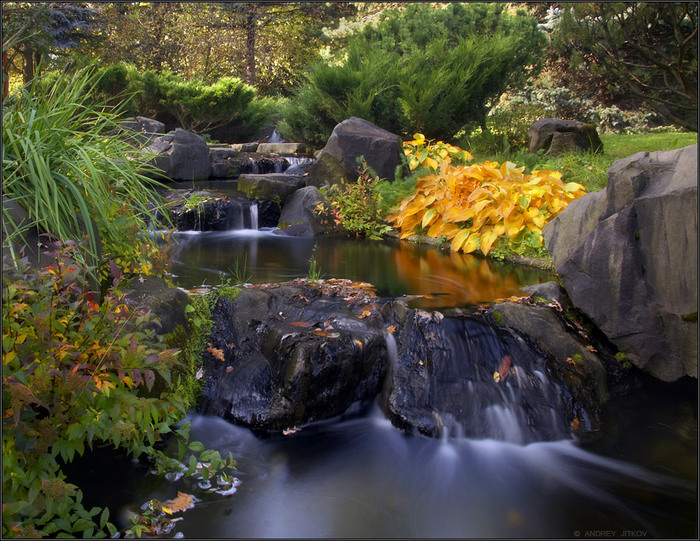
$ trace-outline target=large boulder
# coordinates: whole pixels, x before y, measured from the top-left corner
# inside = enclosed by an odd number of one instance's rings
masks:
[[[352,182],[356,181],[360,171],[357,159],[362,155],[370,167],[377,173],[380,178],[395,181],[395,169],[399,163],[401,147],[399,137],[365,120],[356,117],[352,117],[336,125],[325,146],[318,156],[317,161],[308,169],[307,184],[319,187],[325,184],[335,184],[341,181]]]
[[[152,165],[161,170],[166,178],[173,180],[205,180],[209,178],[211,171],[210,152],[204,138],[191,132],[178,128],[165,135],[157,138],[145,149],[155,155],[153,160]]]
[[[323,224],[317,209],[319,205],[327,205],[327,200],[315,186],[307,186],[294,192],[287,200],[282,208],[279,220],[279,228],[274,231],[276,234],[301,237],[311,237],[325,234],[329,232],[328,227]]]
[[[148,146],[157,138],[165,133],[165,126],[162,122],[142,116],[128,118],[119,123],[119,129],[131,133],[139,146]]]
[[[549,154],[556,155],[564,151],[577,150],[599,152],[603,150],[603,145],[594,126],[578,121],[549,118],[539,120],[532,124],[528,130],[528,136],[530,137],[529,152],[535,153],[542,149]]]
[[[312,287],[302,281],[278,285],[258,286],[254,289],[242,289],[236,298],[220,298],[212,312],[214,323],[203,365],[204,383],[201,412],[219,416],[245,426],[264,431],[282,431],[342,414],[355,403],[369,403],[378,392],[384,375],[386,343],[382,329],[382,319],[374,305],[378,301],[372,292],[347,281],[336,280]]]
[[[674,381],[685,375],[697,377],[697,145],[671,151],[642,152],[615,162],[609,170],[607,188],[571,202],[567,208],[544,228],[544,240],[567,293],[576,307],[585,313],[634,365],[665,381]]]

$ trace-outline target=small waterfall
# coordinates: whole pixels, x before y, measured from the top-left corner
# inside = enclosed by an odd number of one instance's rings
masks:
[[[257,202],[253,202],[249,207],[250,219],[250,228],[254,230],[259,230],[259,217],[258,219],[259,210]]]
[[[286,142],[278,133],[275,128],[272,133],[268,141],[270,143],[282,143]]]
[[[518,444],[571,438],[565,412],[570,398],[562,383],[547,376],[547,360],[538,350],[510,331],[493,327],[486,322],[474,318],[445,317],[438,313],[419,311],[404,326],[396,342],[393,336],[387,335],[387,348],[389,360],[384,393],[387,413],[398,426],[414,426],[424,433],[443,438],[461,438],[494,439]]]
[[[308,166],[315,161],[315,158],[306,157],[300,156],[287,156],[285,158],[290,165],[283,171],[286,174],[290,174],[299,175],[303,174]]]

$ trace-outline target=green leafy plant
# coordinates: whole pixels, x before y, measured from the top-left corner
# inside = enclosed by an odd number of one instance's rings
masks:
[[[413,195],[402,202],[397,213],[387,217],[401,230],[401,238],[406,238],[418,232],[434,238],[444,237],[451,242],[451,250],[469,253],[479,250],[484,255],[488,255],[494,243],[500,240],[519,253],[527,253],[542,247],[542,227],[565,208],[568,202],[584,194],[583,186],[575,183],[562,183],[560,172],[535,170],[530,176],[523,173],[524,167],[518,167],[511,162],[487,162],[465,166],[453,166],[448,152],[444,152],[439,163],[436,159],[424,160],[435,172],[418,179]],[[413,163],[425,145],[425,138],[417,137],[407,149]]]
[[[318,282],[323,276],[318,265],[315,255],[316,246],[315,244],[312,251],[312,255],[309,261],[309,267],[307,276],[312,283]]]
[[[252,274],[248,274],[247,265],[247,253],[244,257],[242,262],[237,258],[234,259],[234,264],[232,268],[229,268],[229,274],[232,280],[233,285],[240,286],[250,282],[252,279]]]
[[[20,262],[20,271],[3,276],[2,374],[3,464],[3,537],[29,537],[79,535],[86,537],[102,537],[117,533],[106,509],[83,507],[80,487],[67,482],[61,466],[96,446],[108,445],[124,450],[134,457],[151,457],[159,472],[169,471],[174,462],[156,447],[167,438],[175,438],[184,458],[184,448],[199,453],[201,444],[188,441],[188,425],[173,429],[183,419],[190,404],[181,390],[191,376],[181,361],[179,351],[164,346],[147,327],[152,314],[128,303],[125,294],[116,289],[123,275],[113,262],[114,283],[99,303],[85,287],[86,270],[73,256],[81,250],[77,242],[51,243],[47,255],[53,258],[53,264],[34,272]],[[224,468],[230,464],[219,461],[217,467]]]
[[[321,203],[317,206],[316,211],[324,223],[329,227],[335,227],[352,235],[375,240],[381,239],[381,237],[392,229],[383,219],[380,197],[377,187],[379,180],[375,173],[367,166],[366,162],[361,161],[362,166],[360,174],[356,182],[349,183],[344,181],[327,187],[322,187],[320,191],[330,203],[330,209]]]

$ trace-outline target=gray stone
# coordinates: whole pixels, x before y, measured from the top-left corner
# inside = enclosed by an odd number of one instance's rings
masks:
[[[327,230],[320,220],[316,209],[319,204],[326,204],[327,200],[325,198],[315,186],[308,186],[298,190],[287,200],[282,209],[279,221],[280,227],[273,232],[282,235],[304,237],[311,237],[325,234]]]
[[[685,375],[697,376],[697,145],[666,152],[639,153],[614,163],[608,172],[607,189],[575,200],[543,229],[545,242],[566,291],[575,306],[586,314],[629,359],[633,364],[665,381],[673,381]]]
[[[358,177],[360,169],[357,161],[358,157],[363,156],[368,165],[375,171],[380,178],[391,181],[395,181],[395,170],[400,161],[400,155],[401,147],[399,137],[365,120],[356,117],[352,117],[340,123],[335,127],[324,148],[318,155],[318,160],[308,169],[307,184],[318,186],[338,183],[342,180],[349,182],[355,182]]]
[[[257,152],[263,154],[276,154],[284,156],[292,156],[305,153],[305,146],[301,143],[288,143],[261,143],[258,145]]]
[[[140,146],[147,146],[153,142],[158,137],[165,133],[165,126],[162,122],[141,116],[132,117],[120,122],[119,127],[125,131],[132,132],[136,140]]]
[[[173,180],[204,180],[209,178],[211,170],[210,151],[205,141],[200,135],[178,128],[165,135],[157,138],[145,149],[155,155],[152,165],[161,170],[166,178]]]
[[[529,152],[534,153],[542,149],[549,154],[558,154],[564,151],[577,150],[599,152],[603,150],[603,145],[594,126],[579,121],[549,118],[536,121],[528,130],[528,136],[530,137]]]
[[[573,362],[574,356],[580,356],[582,367],[595,388],[597,401],[602,404],[609,400],[605,369],[599,358],[587,348],[588,344],[578,337],[569,332],[562,321],[551,307],[543,306],[531,306],[514,302],[507,301],[493,305],[489,309],[502,315],[505,325],[535,340],[541,349],[548,351],[560,363]]]
[[[267,174],[241,174],[238,180],[238,189],[250,199],[272,201],[283,207],[285,202],[290,195],[305,185],[303,177],[292,175],[288,175],[281,173],[269,173]]]
[[[258,147],[260,143],[254,142],[248,143],[236,143],[230,145],[232,150],[239,152],[257,152]]]

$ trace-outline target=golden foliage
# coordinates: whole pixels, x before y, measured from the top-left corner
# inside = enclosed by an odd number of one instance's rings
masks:
[[[441,142],[429,145],[421,134],[414,134],[414,140],[404,144],[404,149],[412,169],[421,165],[435,171],[418,179],[413,196],[402,201],[397,213],[386,217],[394,226],[400,229],[402,240],[420,231],[430,237],[445,237],[451,244],[451,250],[469,253],[479,250],[486,256],[498,238],[505,237],[510,245],[521,242],[525,234],[534,240],[536,246],[542,246],[542,229],[546,223],[563,210],[572,201],[585,193],[584,187],[574,182],[564,183],[560,172],[539,169],[529,174],[523,174],[525,168],[508,161],[502,164],[486,161],[480,164],[454,165],[452,157],[472,159],[471,155],[458,148]]]

